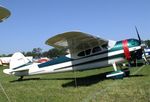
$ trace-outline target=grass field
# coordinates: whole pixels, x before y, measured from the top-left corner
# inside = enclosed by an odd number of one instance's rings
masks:
[[[71,72],[55,74],[51,74],[32,76],[27,77],[22,81],[16,81],[17,77],[5,75],[2,71],[5,67],[0,67],[0,102],[131,102],[129,101],[136,102],[150,102],[150,66],[146,65],[148,66],[143,66],[129,69],[131,70],[131,76],[123,79],[117,80],[107,79],[105,78],[106,72],[112,71],[112,67],[104,68],[100,69],[90,70],[82,72]]]

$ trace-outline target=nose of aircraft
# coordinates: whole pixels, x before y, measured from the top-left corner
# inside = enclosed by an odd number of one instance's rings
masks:
[[[130,55],[131,58],[130,60],[132,60],[141,59],[142,57],[142,52],[143,54],[142,49],[142,47],[140,41],[136,39],[129,39],[127,40],[128,44],[129,49],[130,48],[134,48],[134,51],[132,52],[130,52],[131,57]],[[140,46],[140,50],[139,48]],[[138,49],[137,50],[137,48],[138,48]]]

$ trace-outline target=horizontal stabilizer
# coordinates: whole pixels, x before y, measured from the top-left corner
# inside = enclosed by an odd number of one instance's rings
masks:
[[[123,78],[124,74],[124,72],[120,70],[113,72],[105,76],[108,78],[120,79]]]
[[[25,69],[23,69],[13,70],[10,72],[17,72],[28,71],[30,69],[27,68]]]
[[[3,70],[4,73],[10,75],[15,72],[22,72],[30,70],[26,68],[27,69],[20,69],[16,70],[6,69]]]
[[[6,74],[10,74],[9,75],[11,74],[11,70],[9,69],[5,69],[2,71]]]

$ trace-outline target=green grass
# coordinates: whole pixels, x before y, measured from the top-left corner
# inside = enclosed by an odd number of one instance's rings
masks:
[[[106,72],[113,71],[112,67],[104,68],[100,69],[90,70],[82,72],[72,72],[53,74],[40,75],[32,76],[25,77],[25,81],[15,81],[18,77],[6,75],[1,71],[6,67],[0,67],[0,85],[1,83],[0,92],[0,102],[12,102],[131,102],[129,101],[136,102],[150,102],[150,66],[146,65],[148,66],[133,68],[131,70],[131,74],[134,74],[129,77],[127,77],[122,80],[117,80],[107,79],[105,78]],[[75,81],[75,76],[77,77]]]

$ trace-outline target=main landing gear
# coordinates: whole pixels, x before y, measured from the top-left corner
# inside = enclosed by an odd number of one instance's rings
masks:
[[[24,76],[20,76],[20,78],[18,78],[18,81],[22,81]]]
[[[130,74],[129,68],[124,69],[122,70],[123,69],[118,70],[115,62],[113,65],[114,71],[109,74],[106,75],[107,78],[119,79],[123,79],[125,77],[129,76]]]

